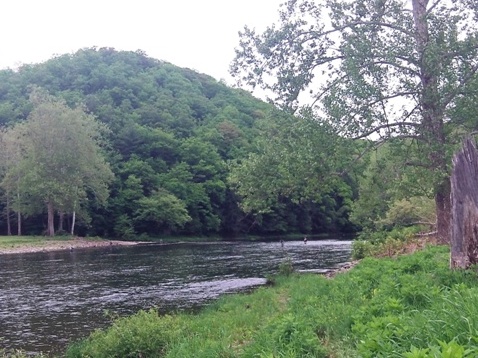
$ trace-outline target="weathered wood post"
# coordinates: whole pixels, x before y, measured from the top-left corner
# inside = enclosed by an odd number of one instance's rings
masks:
[[[450,242],[451,249],[450,268],[467,268],[471,265],[478,263],[478,151],[475,146],[474,142],[471,138],[467,138],[464,142],[461,150],[453,156],[453,168],[451,178],[451,209]]]

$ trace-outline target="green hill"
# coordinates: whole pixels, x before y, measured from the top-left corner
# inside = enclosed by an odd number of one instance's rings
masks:
[[[151,236],[168,235],[204,235],[281,234],[293,232],[318,233],[351,229],[347,220],[331,221],[320,207],[310,203],[298,205],[286,200],[270,214],[257,216],[243,214],[238,205],[238,198],[227,186],[228,161],[244,158],[253,148],[254,139],[260,134],[259,125],[271,114],[272,106],[257,99],[245,91],[231,88],[209,76],[151,58],[140,52],[123,52],[108,48],[80,50],[74,54],[58,56],[40,64],[22,66],[17,70],[0,70],[0,125],[11,125],[26,119],[32,107],[27,97],[32,86],[42,87],[52,95],[64,98],[69,105],[82,105],[110,128],[108,159],[115,174],[115,179],[107,207],[99,208],[92,205],[84,214],[79,226],[80,234],[131,238],[143,233]],[[146,216],[138,214],[138,209],[152,199],[162,203],[163,212],[156,212],[163,220],[152,220]],[[177,225],[168,207],[175,204],[186,206],[190,220],[184,225]],[[25,232],[38,233],[43,225],[43,217],[32,217],[25,221]],[[5,226],[0,221],[0,231]]]

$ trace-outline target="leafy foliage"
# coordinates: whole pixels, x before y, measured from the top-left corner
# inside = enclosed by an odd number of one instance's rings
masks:
[[[232,89],[208,76],[148,57],[142,52],[122,52],[109,48],[85,48],[73,54],[58,56],[41,64],[21,66],[17,71],[6,70],[0,71],[0,124],[11,126],[26,120],[35,106],[27,99],[32,85],[43,88],[69,108],[81,108],[98,119],[108,130],[105,137],[109,144],[106,159],[115,175],[106,207],[100,207],[92,202],[84,200],[83,217],[92,221],[83,220],[79,229],[80,234],[123,237],[131,238],[140,234],[156,235],[167,234],[221,234],[225,235],[282,233],[287,232],[313,232],[339,230],[348,226],[347,211],[350,204],[346,191],[332,185],[324,194],[323,203],[281,201],[271,207],[271,213],[254,216],[243,211],[239,206],[240,199],[227,182],[230,161],[242,161],[254,148],[254,142],[261,134],[262,123],[272,116],[279,116],[272,106],[256,99],[243,90]],[[39,233],[43,227],[40,209],[34,209],[25,224],[28,232]],[[158,206],[164,204],[178,208],[177,215],[170,215]],[[334,204],[337,196],[344,196],[344,204]],[[327,210],[334,210],[330,216]],[[182,214],[183,207],[188,211]]]
[[[176,197],[166,191],[162,190],[163,191],[153,192],[151,196],[141,198],[138,202],[139,207],[136,209],[134,219],[137,222],[153,223],[146,226],[146,230],[155,230],[164,231],[168,229],[173,229],[177,226],[182,226],[191,219],[188,214],[184,203]]]
[[[48,236],[54,235],[53,220],[53,209],[63,212],[72,213],[80,210],[90,198],[104,204],[108,196],[108,185],[113,175],[101,152],[101,141],[105,128],[81,108],[70,109],[63,101],[55,98],[35,88],[30,95],[33,109],[25,122],[18,124],[4,134],[18,147],[17,163],[8,166],[2,184],[13,200],[17,211],[29,214],[36,214],[45,210],[43,206],[45,202],[48,210]],[[9,147],[3,147],[7,152]]]
[[[109,331],[96,331],[85,341],[72,346],[68,351],[68,355],[72,357],[119,357],[144,357],[163,356],[163,352],[167,349],[169,342],[174,339],[177,334],[178,322],[169,316],[164,316],[160,317],[156,311],[152,310],[148,312],[141,311],[130,318],[117,320]]]
[[[246,212],[270,213],[277,204],[286,200],[299,204],[310,203],[317,205],[322,214],[321,220],[327,227],[327,222],[343,229],[348,225],[347,219],[354,197],[355,182],[353,179],[352,164],[355,160],[353,143],[335,135],[328,126],[317,121],[310,113],[305,112],[296,117],[277,113],[271,121],[264,123],[263,134],[257,142],[257,151],[233,166],[229,179],[232,185],[243,198],[241,205]]]
[[[246,27],[242,33],[231,70],[240,85],[258,86],[272,95],[275,103],[291,112],[296,112],[301,102],[336,129],[338,135],[354,138],[373,138],[369,143],[374,146],[391,139],[405,173],[401,180],[414,189],[425,189],[435,196],[438,234],[441,240],[448,239],[449,209],[449,177],[450,156],[459,137],[475,124],[462,119],[464,114],[476,116],[477,106],[465,97],[476,98],[476,82],[478,67],[478,27],[476,22],[477,6],[471,1],[443,1],[413,0],[409,2],[398,0],[383,1],[367,0],[352,1],[334,0],[328,1],[290,0],[281,5],[279,24],[267,28],[262,34]]]

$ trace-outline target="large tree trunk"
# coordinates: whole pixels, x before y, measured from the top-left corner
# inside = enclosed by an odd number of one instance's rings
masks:
[[[47,206],[48,219],[47,228],[47,236],[53,237],[55,232],[54,227],[54,209],[53,205],[51,201],[48,201]]]
[[[447,174],[447,160],[445,148],[446,142],[446,136],[444,131],[443,116],[444,110],[441,106],[437,74],[441,71],[436,70],[441,65],[433,56],[429,54],[428,48],[430,44],[430,37],[428,25],[428,16],[427,7],[430,0],[412,0],[413,15],[415,28],[415,37],[417,49],[420,55],[420,78],[422,87],[421,91],[420,102],[422,117],[421,139],[424,140],[430,150],[427,154],[428,160],[427,166],[433,171],[437,178],[445,176],[438,185],[435,196],[437,228],[437,240],[441,243],[448,243],[450,239],[450,183]]]
[[[453,170],[451,180],[451,199],[452,207],[450,241],[451,250],[450,265],[451,268],[466,268],[474,264],[478,263],[478,152],[472,140],[469,138],[465,140],[462,150],[455,155],[453,159]]]
[[[20,236],[22,235],[22,217],[20,207],[20,194],[18,191],[17,195],[17,199],[19,204],[19,207],[17,211],[17,235]]]

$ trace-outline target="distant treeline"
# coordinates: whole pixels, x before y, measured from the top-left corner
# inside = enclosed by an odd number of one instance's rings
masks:
[[[81,106],[110,129],[107,135],[106,158],[114,175],[106,205],[100,206],[93,200],[86,205],[83,215],[78,211],[76,231],[80,235],[132,238],[142,235],[154,236],[169,235],[201,235],[241,236],[246,234],[263,235],[299,233],[349,232],[355,229],[348,219],[350,209],[347,204],[357,195],[357,183],[349,177],[344,183],[350,190],[328,193],[324,200],[300,201],[279,197],[270,211],[245,213],[241,208],[240,198],[232,189],[228,179],[231,163],[240,161],[256,150],[255,142],[261,134],[261,126],[272,119],[277,109],[255,98],[245,91],[231,88],[209,76],[148,57],[142,52],[122,52],[109,48],[90,48],[80,50],[74,54],[58,56],[40,64],[23,66],[16,70],[0,70],[0,125],[10,127],[27,119],[33,108],[29,96],[33,87],[45,90],[51,95],[62,99],[71,107]],[[47,227],[46,214],[36,214],[23,218],[23,234],[41,234]],[[6,234],[6,214],[14,223],[18,216],[6,210],[7,204],[5,199],[0,204],[5,215],[0,222],[0,234]],[[186,208],[187,215],[177,219],[167,207]],[[72,220],[72,213],[60,213],[66,223]],[[139,207],[156,209],[151,212],[138,212]]]

